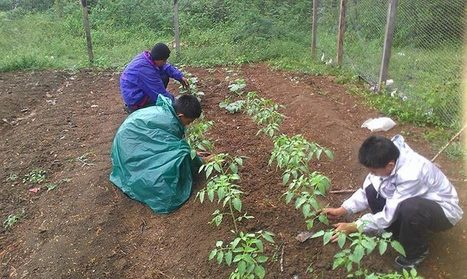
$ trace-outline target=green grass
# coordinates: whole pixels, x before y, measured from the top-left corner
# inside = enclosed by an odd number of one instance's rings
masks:
[[[335,60],[336,39],[333,27],[320,26],[318,34],[318,47],[317,60],[311,59],[309,30],[294,29],[290,22],[279,21],[271,22],[268,18],[262,17],[256,22],[254,16],[250,15],[245,19],[253,24],[247,25],[237,22],[223,22],[206,27],[202,18],[182,18],[182,53],[181,57],[171,56],[170,63],[197,66],[229,65],[264,61],[277,68],[320,75],[334,75],[340,83],[352,82],[359,75],[374,82],[378,75],[381,52],[379,39],[364,42],[359,34],[349,32],[346,36],[344,67],[327,66],[320,60],[324,53],[324,61]],[[397,117],[400,121],[448,127],[458,127],[460,120],[460,72],[462,52],[459,48],[447,47],[430,50],[407,47],[394,48],[388,76],[395,81],[389,92],[396,90],[396,98],[359,92],[368,99],[368,103],[386,114]],[[13,12],[0,12],[0,72],[28,69],[41,69],[52,68],[73,69],[89,67],[80,9],[74,8],[61,20],[52,12],[29,14],[20,14]],[[142,50],[151,48],[154,43],[160,41],[172,44],[172,35],[166,30],[158,31],[147,26],[139,24],[125,28],[115,25],[113,21],[100,18],[95,19],[91,13],[91,19],[94,59],[94,67],[120,69]],[[401,101],[404,96],[408,96],[407,101]]]
[[[82,29],[81,22],[77,15],[66,18],[61,21],[51,14],[30,14],[12,19],[4,12],[0,12],[0,35],[2,39],[0,43],[0,72],[29,69],[40,69],[53,68],[72,69],[89,67],[86,43]],[[150,49],[155,41],[169,42],[168,36],[164,37],[148,29],[134,30],[114,30],[104,27],[98,30],[92,30],[94,60],[94,66],[106,68],[123,67],[136,54],[145,49]]]

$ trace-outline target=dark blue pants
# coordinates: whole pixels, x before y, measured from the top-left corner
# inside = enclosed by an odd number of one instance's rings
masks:
[[[428,231],[437,232],[449,229],[453,226],[446,217],[443,210],[439,204],[433,201],[417,197],[412,197],[401,202],[395,213],[395,221],[385,230],[393,233],[393,237],[399,241],[404,248],[408,259],[415,258],[419,256],[428,249],[427,240]],[[378,194],[372,184],[365,189],[368,202],[371,210],[373,214],[382,211],[387,201]]]

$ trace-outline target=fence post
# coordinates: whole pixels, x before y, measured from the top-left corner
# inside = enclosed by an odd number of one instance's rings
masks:
[[[176,54],[177,58],[180,58],[180,37],[179,18],[179,7],[178,0],[174,0],[174,19],[173,17],[174,23],[174,34],[175,46]]]
[[[62,18],[63,16],[63,4],[62,0],[55,0],[54,5],[55,10],[59,18]]]
[[[87,44],[87,49],[89,60],[89,61],[92,65],[93,61],[93,54],[91,37],[89,20],[88,13],[87,0],[81,0],[82,9],[83,15],[83,25],[84,27]]]
[[[341,65],[342,64],[343,56],[343,46],[345,29],[345,25],[346,7],[346,0],[341,0],[340,3],[340,10],[338,27],[337,44],[337,55],[336,59],[337,61],[337,65]]]
[[[390,60],[393,37],[395,26],[396,13],[397,7],[397,0],[390,0],[388,8],[386,28],[385,31],[385,35],[382,60],[378,84],[378,91],[380,91],[385,85],[387,78],[389,64]]]
[[[316,58],[316,42],[317,24],[317,14],[318,4],[318,0],[313,0],[312,22],[312,35],[311,50],[311,54],[312,58]]]

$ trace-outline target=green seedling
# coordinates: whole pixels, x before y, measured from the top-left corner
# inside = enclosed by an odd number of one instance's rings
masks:
[[[89,166],[93,166],[95,165],[90,157],[95,155],[92,153],[86,153],[76,158],[76,162],[77,161],[83,165],[81,165],[82,167]]]
[[[7,230],[11,228],[17,223],[21,220],[20,219],[24,216],[24,210],[21,211],[23,212],[16,214],[11,214],[7,216],[7,217],[3,222],[3,226],[5,230]]]
[[[42,183],[46,178],[46,171],[38,168],[35,168],[32,170],[23,177],[23,183],[27,183],[36,184]]]
[[[286,184],[291,177],[295,179],[302,175],[308,174],[310,171],[307,163],[313,158],[320,159],[322,153],[324,152],[329,159],[333,159],[333,152],[315,143],[309,142],[301,135],[296,135],[289,137],[285,135],[281,135],[274,139],[274,146],[269,163],[270,166],[275,160],[277,167],[284,170],[283,175],[283,183]]]
[[[308,231],[312,229],[316,220],[324,224],[329,225],[328,219],[326,215],[320,214],[322,208],[318,200],[318,196],[325,196],[330,186],[330,179],[322,175],[317,172],[314,172],[308,176],[301,176],[297,179],[295,179],[289,184],[287,192],[284,193],[287,205],[295,198],[295,209],[301,209],[304,216]]]
[[[367,274],[369,273],[366,269],[365,271],[364,278],[367,279],[423,279],[423,277],[419,276],[417,273],[416,269],[412,269],[408,271],[404,269],[403,268],[402,273],[396,272],[388,274],[375,273]]]
[[[274,245],[273,234],[266,231],[260,231],[255,233],[246,233],[240,232],[238,237],[236,238],[226,246],[223,246],[223,241],[216,241],[216,248],[212,250],[209,256],[209,260],[215,259],[219,265],[223,262],[229,266],[233,264],[236,265],[235,270],[230,274],[229,278],[233,279],[250,278],[264,278],[266,274],[266,270],[263,265],[268,261],[268,257],[264,255],[264,248],[263,239]]]
[[[245,102],[244,100],[240,100],[232,102],[228,98],[226,99],[220,103],[219,102],[219,107],[222,108],[226,109],[228,112],[233,114],[234,113],[241,111],[245,104]]]
[[[205,171],[207,179],[214,173],[223,174],[231,173],[237,175],[239,167],[243,166],[243,157],[233,157],[226,153],[219,153],[212,157],[210,161],[200,167],[199,172]]]
[[[214,224],[217,226],[218,226],[222,223],[224,214],[225,215],[229,215],[233,214],[231,212],[227,213],[224,213],[222,212],[218,209],[216,209],[213,213],[212,215],[214,216],[212,219],[209,223],[210,224]],[[252,219],[254,219],[254,217],[249,215],[246,212],[244,215],[236,217],[234,215],[236,223],[236,222],[240,222],[245,219],[247,220]]]
[[[283,121],[284,115],[278,112],[279,108],[284,107],[273,103],[275,102],[271,100],[262,98],[258,98],[256,92],[250,92],[247,94],[246,105],[246,113],[258,124],[264,126],[258,131],[257,135],[262,132],[269,136],[269,137],[274,138],[279,132],[279,126]]]
[[[203,203],[207,194],[208,201],[213,202],[217,195],[218,203],[222,203],[223,207],[229,206],[229,213],[225,213],[231,215],[234,225],[235,231],[238,231],[237,224],[237,219],[234,210],[241,213],[242,207],[241,194],[242,196],[243,192],[239,190],[239,186],[233,183],[241,178],[235,173],[233,174],[223,174],[219,176],[216,176],[209,180],[206,187],[197,193],[196,197]],[[217,210],[213,213],[214,217],[211,222],[218,226],[222,223],[224,213]]]
[[[199,91],[198,86],[198,81],[199,81],[197,77],[192,76],[188,78],[187,77],[188,82],[190,85],[189,89],[185,89],[181,84],[179,87],[179,93],[182,94],[189,94],[194,96],[198,98],[199,102],[205,95],[205,93],[201,91]]]
[[[399,253],[405,256],[405,252],[401,244],[397,241],[391,239],[391,233],[387,232],[382,234],[381,237],[369,236],[364,233],[360,227],[358,232],[352,233],[348,236],[344,233],[331,230],[326,231],[320,230],[310,237],[312,238],[323,237],[323,244],[325,245],[329,243],[334,233],[337,233],[337,241],[338,245],[342,250],[334,256],[333,269],[340,267],[345,268],[350,277],[360,277],[364,275],[366,271],[361,267],[361,262],[364,256],[368,256],[370,254],[378,247],[379,254],[382,255],[387,251],[388,244]],[[343,249],[348,240],[350,243],[349,248]],[[357,268],[355,272],[352,272],[355,264]]]
[[[246,83],[244,79],[236,79],[233,83],[229,84],[229,86],[228,87],[230,91],[239,95],[244,91],[242,90],[246,87]]]
[[[59,179],[58,183],[46,183],[45,186],[47,190],[47,192],[51,191],[55,189],[61,184],[67,183],[71,181],[71,178],[64,178],[60,180]]]
[[[47,192],[48,192],[55,189],[58,185],[59,184],[50,183],[46,183],[48,184],[45,184],[46,189],[47,187]]]
[[[186,135],[186,140],[192,149],[191,152],[191,158],[194,159],[197,154],[197,150],[203,151],[205,152],[209,152],[213,150],[213,144],[209,140],[205,138],[205,134],[214,123],[211,121],[206,121],[203,117],[193,122],[187,130]]]
[[[17,181],[18,177],[18,175],[13,173],[11,173],[11,175],[10,173],[6,179],[7,182],[13,182]]]

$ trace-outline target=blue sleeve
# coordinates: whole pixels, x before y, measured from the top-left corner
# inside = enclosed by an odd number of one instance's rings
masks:
[[[172,101],[174,100],[174,96],[169,92],[165,89],[163,82],[158,73],[153,72],[149,73],[145,72],[139,75],[138,83],[143,92],[149,96],[154,103],[157,99],[157,96],[160,94],[171,99]]]
[[[166,63],[163,68],[166,73],[167,73],[169,77],[177,80],[180,81],[184,75],[182,75],[184,74],[175,67],[168,63]]]

